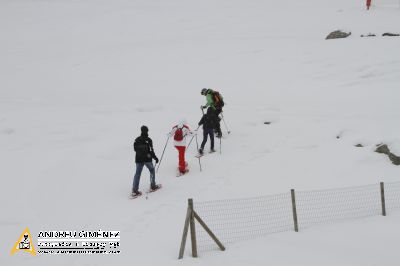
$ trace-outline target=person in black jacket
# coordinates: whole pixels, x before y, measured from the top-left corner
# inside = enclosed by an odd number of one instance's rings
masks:
[[[152,140],[148,136],[148,130],[147,126],[141,126],[141,135],[135,139],[134,145],[134,149],[136,153],[135,159],[136,165],[136,171],[133,182],[132,196],[137,196],[143,194],[139,190],[139,185],[141,173],[144,166],[145,166],[149,169],[150,173],[151,190],[156,190],[161,187],[155,183],[155,167],[153,166],[152,159],[154,159],[157,165],[159,160],[155,154],[153,147]]]
[[[198,125],[203,125],[203,140],[201,144],[201,146],[199,150],[199,154],[203,154],[204,147],[207,141],[208,136],[210,136],[211,148],[210,152],[215,152],[214,147],[214,129],[217,122],[215,117],[209,107],[206,114],[205,113],[199,122]]]

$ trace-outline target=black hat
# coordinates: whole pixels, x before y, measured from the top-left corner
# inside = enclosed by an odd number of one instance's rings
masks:
[[[148,127],[144,125],[141,127],[141,132],[144,133],[148,133]]]

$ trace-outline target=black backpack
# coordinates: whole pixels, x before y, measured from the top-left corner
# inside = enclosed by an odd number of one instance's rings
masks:
[[[146,140],[140,139],[138,139],[135,144],[135,150],[138,156],[143,158],[144,157],[149,157],[150,155],[150,147]]]

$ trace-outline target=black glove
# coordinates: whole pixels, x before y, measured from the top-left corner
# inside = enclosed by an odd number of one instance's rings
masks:
[[[159,159],[157,157],[153,159],[157,162],[155,163],[158,164],[159,160]]]

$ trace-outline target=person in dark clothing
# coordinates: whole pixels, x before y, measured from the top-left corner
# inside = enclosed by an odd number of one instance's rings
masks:
[[[215,117],[214,129],[215,129],[217,139],[222,137],[222,132],[220,126],[220,120],[219,115],[222,111],[222,108],[224,105],[222,97],[219,93],[211,89],[203,88],[201,91],[201,95],[205,96],[206,98],[206,104],[200,108],[205,109],[207,108],[207,113]],[[214,95],[216,92],[219,96],[220,101],[216,103]]]
[[[136,153],[135,159],[136,167],[136,172],[134,176],[132,192],[132,196],[137,196],[143,194],[139,190],[139,185],[141,173],[144,166],[146,166],[150,172],[151,189],[154,190],[158,189],[160,186],[155,183],[155,167],[153,166],[152,159],[154,159],[157,165],[159,160],[155,154],[152,141],[148,136],[148,130],[147,126],[141,126],[141,135],[135,139],[134,145],[134,149]]]
[[[203,125],[203,140],[200,147],[199,152],[199,154],[203,154],[204,147],[207,141],[208,136],[210,136],[210,140],[211,144],[210,149],[211,147],[210,152],[214,152],[214,130],[216,123],[216,119],[209,107],[206,114],[205,113],[199,122],[198,125]]]

